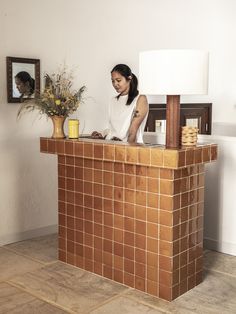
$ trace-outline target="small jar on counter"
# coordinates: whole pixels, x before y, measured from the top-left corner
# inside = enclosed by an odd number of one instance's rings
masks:
[[[79,137],[79,120],[77,119],[69,119],[68,122],[68,135],[69,139],[78,139]]]

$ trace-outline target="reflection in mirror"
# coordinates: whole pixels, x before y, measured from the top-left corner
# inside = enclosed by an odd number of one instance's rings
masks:
[[[198,118],[187,118],[186,121],[186,126],[196,127],[199,128],[199,122],[200,122]]]
[[[40,59],[32,59],[13,57],[7,57],[7,94],[9,103],[14,102],[21,102],[25,99],[31,99],[35,98],[35,94],[40,92]]]

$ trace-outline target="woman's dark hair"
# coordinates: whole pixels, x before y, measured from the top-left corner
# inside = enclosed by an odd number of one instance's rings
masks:
[[[25,83],[29,82],[30,91],[29,93],[30,95],[34,93],[35,85],[35,81],[28,72],[24,71],[20,71],[22,72],[17,73],[15,77],[17,78],[25,84]]]
[[[126,78],[126,80],[130,80],[130,87],[128,95],[128,99],[126,105],[130,105],[135,97],[137,96],[139,92],[137,88],[138,86],[138,82],[137,77],[133,74],[131,70],[127,65],[123,64],[118,64],[112,69],[111,73],[114,72],[118,72],[118,73]],[[119,99],[120,95],[119,96],[118,94],[117,99]]]

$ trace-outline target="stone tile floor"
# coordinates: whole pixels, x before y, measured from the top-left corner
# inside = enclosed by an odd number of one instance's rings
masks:
[[[236,257],[206,250],[204,257],[204,282],[172,302],[167,302],[140,292],[96,275],[63,263],[57,260],[57,234],[40,237],[0,247],[0,314],[12,314],[19,313],[26,314],[77,313],[108,314],[133,314],[178,313],[182,314],[197,313],[206,314],[210,313],[219,314],[236,313]]]

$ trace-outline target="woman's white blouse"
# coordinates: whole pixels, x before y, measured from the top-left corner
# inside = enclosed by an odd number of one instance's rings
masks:
[[[123,141],[127,141],[128,137],[128,133],[132,118],[136,110],[136,106],[139,95],[135,97],[130,105],[126,105],[127,100],[129,95],[125,95],[121,96],[117,99],[117,97],[113,97],[110,103],[109,108],[109,122],[108,133],[105,139],[112,139],[113,137],[117,137]],[[136,139],[136,143],[143,143],[143,134],[147,119],[148,113],[147,113],[139,128],[137,132]]]

